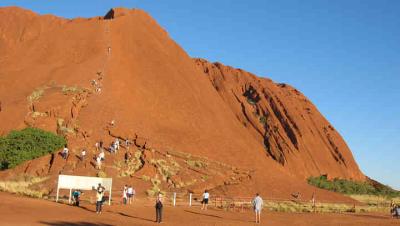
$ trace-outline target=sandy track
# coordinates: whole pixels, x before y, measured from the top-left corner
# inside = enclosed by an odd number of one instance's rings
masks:
[[[115,205],[111,206],[105,206],[104,211],[100,216],[94,213],[94,205],[85,204],[80,208],[43,200],[34,199],[12,195],[5,193],[0,193],[0,212],[1,220],[0,225],[73,225],[77,226],[94,225],[104,226],[113,225],[156,225],[153,221],[154,217],[154,209],[151,203],[147,203],[140,201],[130,206]],[[344,226],[354,226],[358,225],[363,226],[369,225],[378,226],[400,225],[400,220],[392,219],[388,216],[372,214],[303,214],[265,212],[262,219],[264,222],[260,225],[283,226],[295,225],[298,226],[335,226],[339,225]],[[255,225],[251,221],[253,217],[252,213],[248,211],[244,213],[228,212],[211,209],[207,211],[202,211],[197,207],[172,207],[166,206],[164,209],[165,216],[163,225],[188,225],[192,226],[199,225]]]

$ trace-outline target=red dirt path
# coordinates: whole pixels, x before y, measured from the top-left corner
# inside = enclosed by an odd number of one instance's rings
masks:
[[[0,193],[0,198],[2,201],[0,205],[1,225],[91,225],[157,225],[153,222],[154,216],[154,209],[151,203],[146,203],[142,201],[137,202],[130,206],[113,205],[104,207],[104,212],[100,215],[94,214],[94,205],[84,204],[82,208],[75,207],[43,200],[34,199],[12,195],[7,193]],[[374,214],[313,214],[307,213],[300,214],[267,212],[261,217],[264,222],[260,225],[283,226],[293,225],[300,226],[331,226],[329,225],[354,226],[358,225],[363,226],[369,225],[380,226],[400,225],[400,220],[391,219],[389,216]],[[207,211],[202,211],[197,207],[175,207],[166,206],[164,209],[164,225],[256,225],[252,222],[253,214],[249,211],[242,213],[233,212],[211,209]]]

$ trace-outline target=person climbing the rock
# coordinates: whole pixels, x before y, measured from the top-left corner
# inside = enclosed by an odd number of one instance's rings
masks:
[[[202,202],[202,208],[200,209],[205,210],[207,210],[208,202],[209,202],[209,198],[210,194],[209,194],[208,190],[205,190],[202,196],[203,197]]]
[[[129,151],[129,150],[131,143],[129,139],[126,139],[125,142],[126,149]]]
[[[161,223],[162,221],[163,204],[163,197],[161,193],[162,192],[158,192],[156,199],[155,210],[156,208],[156,221],[154,222]]]
[[[131,158],[131,153],[127,151],[126,150],[124,157],[125,162],[127,165],[130,160]]]
[[[111,47],[108,47],[108,55],[112,54],[111,53]]]
[[[65,145],[63,151],[62,150],[62,155],[63,159],[65,159],[66,160],[68,156],[69,151],[67,145]]]
[[[112,142],[109,148],[110,153],[115,153],[116,152],[115,147],[115,146],[114,142]]]
[[[115,147],[115,151],[118,151],[120,147],[120,142],[118,138],[117,137],[114,143]]]
[[[84,161],[86,156],[86,149],[83,149],[81,153],[81,157],[80,155],[81,161]]]
[[[105,159],[105,153],[102,149],[101,152],[99,154],[100,161],[104,161]]]
[[[96,167],[99,171],[101,168],[102,161],[100,156],[99,155],[96,159]]]
[[[253,208],[255,212],[256,221],[254,222],[258,223],[261,223],[261,211],[263,207],[263,200],[260,196],[258,192],[252,202]]]

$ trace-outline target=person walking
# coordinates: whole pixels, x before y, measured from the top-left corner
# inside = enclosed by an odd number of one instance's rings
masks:
[[[203,197],[202,202],[202,208],[200,209],[204,210],[207,210],[207,208],[209,200],[209,195],[210,197],[208,190],[205,190],[202,196]]]
[[[261,216],[260,218],[262,207],[263,209],[263,200],[258,193],[257,193],[255,198],[254,198],[252,202],[256,217],[256,223],[260,223],[261,221]]]
[[[163,204],[163,197],[160,191],[158,194],[157,194],[155,207],[156,211],[156,221],[154,222],[160,223],[162,222],[162,218]]]

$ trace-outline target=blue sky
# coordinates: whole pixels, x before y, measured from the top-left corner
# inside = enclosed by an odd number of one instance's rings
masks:
[[[0,6],[18,5],[42,14],[53,14],[68,18],[104,15],[112,7],[121,6],[131,8],[141,8],[149,12],[191,56],[204,58],[241,68],[261,76],[269,77],[276,81],[291,84],[300,90],[314,102],[319,109],[337,129],[348,143],[363,172],[367,175],[400,190],[400,171],[398,167],[400,160],[400,88],[400,0],[334,0],[290,0],[275,1],[259,0],[249,1],[205,0],[201,1],[189,0],[174,1],[170,0],[115,1],[107,0],[56,0],[15,1],[1,0]]]

